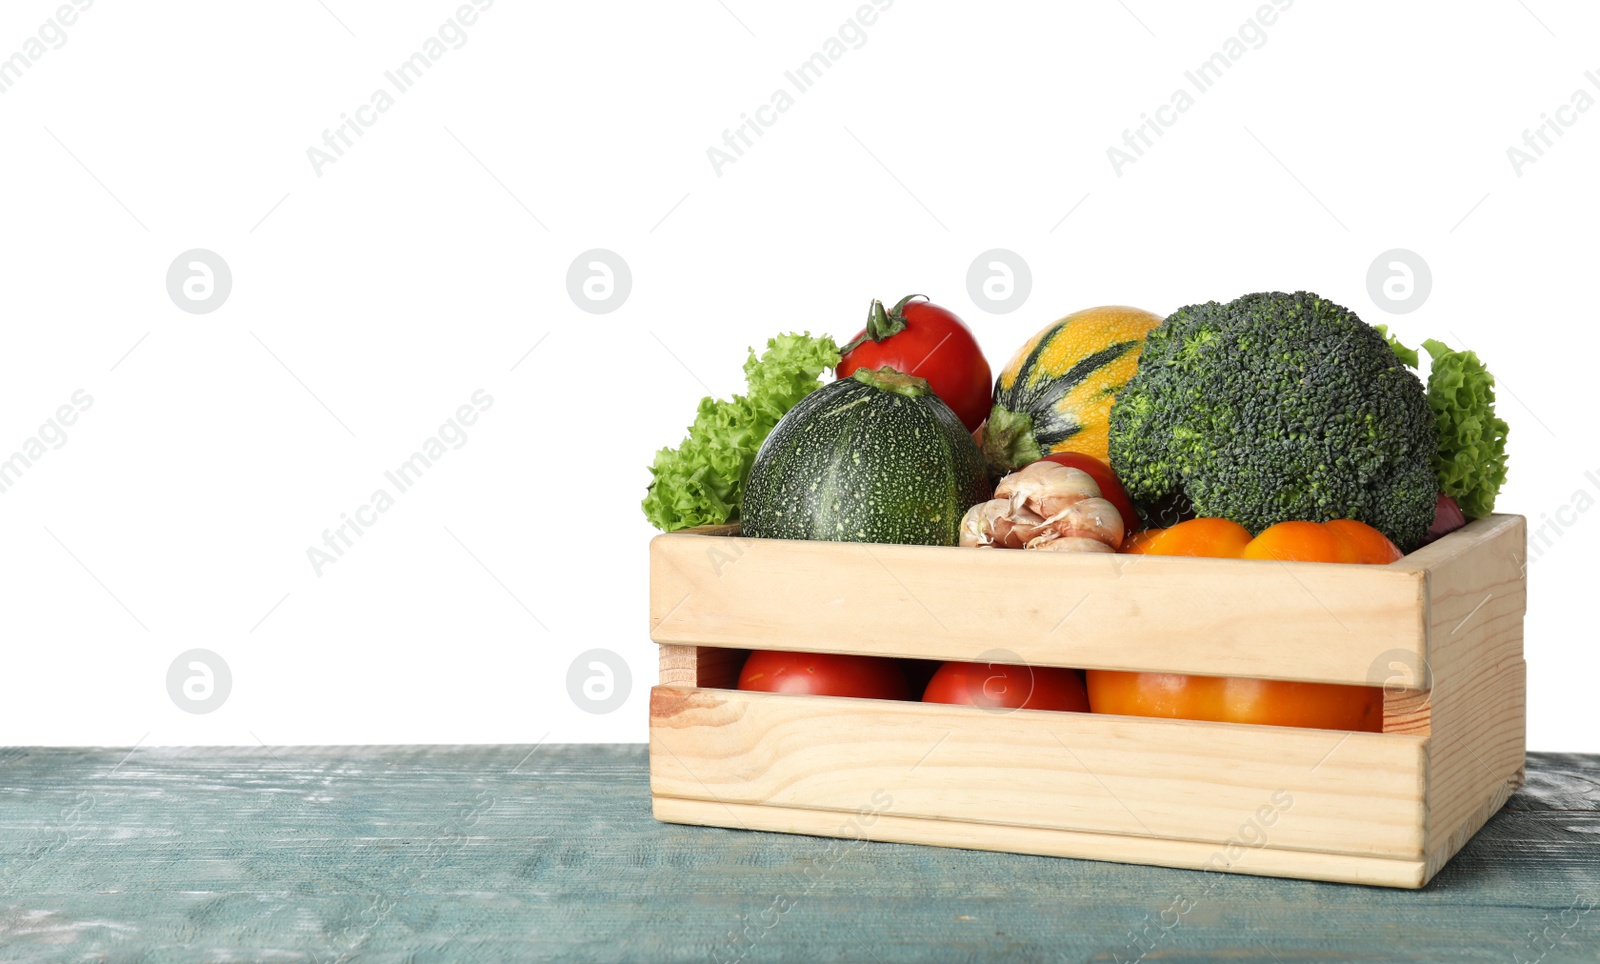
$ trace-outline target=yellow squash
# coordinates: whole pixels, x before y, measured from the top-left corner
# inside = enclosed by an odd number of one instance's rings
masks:
[[[1146,334],[1163,320],[1159,315],[1127,306],[1106,306],[1077,311],[1043,329],[1022,346],[997,378],[994,405],[983,429],[983,450],[991,474],[1010,472],[1052,453],[1079,452],[1108,463],[1108,425],[1110,408],[1117,393],[1135,373]]]

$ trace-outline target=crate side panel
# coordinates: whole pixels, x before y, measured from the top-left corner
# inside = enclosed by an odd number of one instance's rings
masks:
[[[1470,521],[1461,528],[1434,542],[1420,548],[1384,568],[1422,572],[1443,572],[1458,561],[1469,558],[1481,558],[1479,547],[1506,537],[1517,545],[1525,547],[1525,517],[1513,514],[1493,514]],[[1522,548],[1517,550],[1520,560]]]
[[[1487,696],[1486,710],[1459,724],[1469,735],[1459,740],[1436,742],[1427,748],[1428,802],[1426,841],[1427,876],[1431,878],[1502,808],[1525,780],[1525,663],[1520,660],[1493,676],[1494,690],[1517,694],[1513,701]]]
[[[991,712],[973,707],[659,687],[652,692],[651,783],[654,794],[711,801],[854,812],[883,790],[894,797],[894,815],[1197,841],[1221,846],[1230,842],[1410,860],[1422,859],[1421,738],[1035,711]]]
[[[676,534],[656,537],[651,546],[651,637],[658,643],[876,654],[889,656],[971,660],[999,646],[1032,664],[1288,679],[1354,684],[1383,684],[1390,676],[1381,655],[1424,663],[1424,573],[1391,567],[1245,561],[1106,554],[1081,554],[766,540]]]
[[[1457,544],[1457,551],[1425,556],[1430,616],[1428,654],[1434,685],[1429,697],[1431,735],[1426,748],[1427,782],[1427,859],[1430,875],[1447,862],[1523,782],[1525,751],[1526,676],[1523,629],[1526,600],[1526,525],[1520,516],[1492,516],[1469,525],[1476,539]]]
[[[1275,849],[1260,845],[1217,846],[1197,842],[907,817],[885,814],[796,809],[655,796],[653,800],[654,816],[663,822],[863,840],[869,840],[1108,861],[1401,888],[1419,888],[1424,881],[1422,861]]]

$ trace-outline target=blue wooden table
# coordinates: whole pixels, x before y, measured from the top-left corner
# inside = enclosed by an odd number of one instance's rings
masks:
[[[1527,785],[1429,887],[1411,892],[1068,860],[665,825],[652,820],[643,746],[559,746],[0,750],[0,961],[331,961],[672,960],[913,961],[918,960],[1185,961],[1240,957],[1255,961],[1600,961],[1600,757],[1531,754]]]

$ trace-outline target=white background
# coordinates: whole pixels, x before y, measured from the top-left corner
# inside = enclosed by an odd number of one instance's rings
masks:
[[[701,395],[739,390],[745,349],[784,329],[853,335],[870,300],[922,291],[966,317],[997,370],[1026,335],[1069,310],[1114,302],[1158,311],[1262,289],[1313,289],[1416,342],[1431,335],[1477,349],[1499,377],[1513,456],[1501,510],[1575,521],[1531,566],[1527,638],[1530,748],[1600,751],[1593,715],[1595,516],[1572,511],[1578,490],[1600,497],[1600,454],[1594,447],[1597,108],[1581,115],[1537,162],[1514,171],[1506,150],[1600,71],[1600,10],[1554,0],[1471,5],[1296,2],[1145,156],[1116,174],[1106,152],[1239,30],[1257,3],[895,4],[736,162],[715,173],[706,152],[849,19],[858,3],[496,4],[336,162],[316,172],[306,154],[454,13],[452,2],[98,3],[0,96],[1,458],[25,442],[79,388],[94,404],[0,499],[0,742],[198,744],[642,740],[655,652],[647,637],[644,491],[653,450],[678,441]],[[474,427],[339,560],[317,576],[306,554],[479,388],[495,400]],[[180,312],[164,288],[169,263],[192,247],[217,251],[232,268],[232,295],[211,314]],[[610,315],[579,311],[564,281],[575,255],[596,246],[622,254],[633,274],[632,295]],[[579,711],[564,682],[575,654],[611,648],[632,665],[632,697],[608,716]],[[1389,248],[1413,249],[1432,266],[1432,294],[1417,312],[1388,316],[1367,293],[1367,267]],[[964,278],[976,254],[1000,246],[1031,265],[1034,288],[1020,311],[994,316],[972,301]],[[165,676],[176,654],[198,646],[225,658],[234,684],[222,708],[197,716],[175,706]],[[22,49],[58,4],[15,0],[0,10],[0,58]]]

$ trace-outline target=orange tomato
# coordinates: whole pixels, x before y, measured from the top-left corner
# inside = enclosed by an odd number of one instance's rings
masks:
[[[1282,726],[1379,732],[1382,728],[1383,688],[1253,679],[1097,670],[1086,671],[1089,707],[1095,713]]]
[[[1336,534],[1319,523],[1300,521],[1285,521],[1269,527],[1248,544],[1241,554],[1241,558],[1309,562],[1357,562],[1352,551],[1347,551]]]
[[[1120,549],[1120,552],[1138,554],[1153,554],[1149,546],[1165,533],[1166,529],[1146,529],[1128,535]]]
[[[1376,732],[1382,731],[1382,688],[1372,687],[1173,674],[1089,670],[1086,677],[1091,712],[1125,715]],[[1133,535],[1121,551],[1134,553],[1291,561],[1367,564],[1387,564],[1402,557],[1397,547],[1379,531],[1354,519],[1325,522],[1287,521],[1271,526],[1253,539],[1245,527],[1225,519],[1199,518],[1164,529],[1145,530]]]
[[[1355,520],[1341,519],[1323,523],[1324,528],[1331,530],[1348,546],[1353,548],[1360,563],[1386,565],[1400,559],[1403,555],[1395,544],[1373,527]]]
[[[1165,529],[1150,529],[1136,533],[1124,545],[1122,551],[1158,555],[1195,556],[1226,558],[1238,558],[1252,538],[1248,529],[1235,522],[1219,518],[1200,518],[1186,521]]]
[[[1253,539],[1246,528],[1229,520],[1217,518],[1198,518],[1164,529],[1150,529],[1134,534],[1121,550],[1132,553],[1268,560],[1368,564],[1387,564],[1402,558],[1399,549],[1377,529],[1355,520],[1335,520],[1323,523],[1288,521],[1271,526]]]
[[[1387,564],[1401,558],[1398,548],[1379,531],[1359,521],[1345,519],[1319,523],[1292,521],[1279,523],[1266,529],[1244,549],[1243,558],[1288,561],[1333,562],[1365,564]]]

